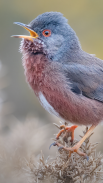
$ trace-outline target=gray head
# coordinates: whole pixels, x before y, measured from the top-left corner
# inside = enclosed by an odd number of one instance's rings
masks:
[[[69,50],[72,51],[80,48],[80,45],[77,37],[75,33],[72,28],[71,28],[67,22],[67,20],[61,13],[55,12],[47,12],[45,13],[40,15],[32,21],[27,25],[19,23],[17,23],[25,28],[33,35],[34,34],[30,32],[32,31],[33,33],[33,30],[35,34],[34,39],[32,35],[32,42],[29,38],[26,37],[22,40],[21,49],[22,52],[25,53],[33,54],[40,53],[46,54],[47,57],[53,60],[57,60],[57,61],[67,52],[69,53]]]

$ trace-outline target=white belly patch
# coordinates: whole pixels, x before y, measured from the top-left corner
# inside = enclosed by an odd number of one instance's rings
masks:
[[[48,102],[45,97],[42,93],[43,92],[39,92],[39,99],[41,103],[41,104],[45,109],[46,110],[51,114],[53,114],[57,116],[57,117],[61,117],[59,115],[54,109]]]

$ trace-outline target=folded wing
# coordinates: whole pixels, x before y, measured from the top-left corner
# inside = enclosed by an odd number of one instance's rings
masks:
[[[74,63],[72,64],[63,66],[67,81],[69,81],[71,84],[71,90],[78,95],[82,94],[83,95],[89,98],[97,100],[101,102],[103,102],[103,68],[97,65],[93,65],[85,66],[80,64],[76,64]]]

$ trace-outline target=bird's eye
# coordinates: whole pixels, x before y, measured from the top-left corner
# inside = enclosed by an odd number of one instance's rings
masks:
[[[42,36],[49,37],[51,34],[51,30],[46,30],[48,29],[44,30],[43,30],[42,34],[44,35]]]

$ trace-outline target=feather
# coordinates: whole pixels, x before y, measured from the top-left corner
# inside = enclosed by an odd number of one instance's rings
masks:
[[[97,65],[93,65],[85,66],[81,64],[73,64],[75,63],[68,65],[64,65],[64,70],[66,77],[66,79],[70,81],[71,83],[71,90],[75,93],[79,95],[80,94],[81,94],[89,98],[97,100],[101,102],[103,102],[103,71],[102,67],[101,67]]]

